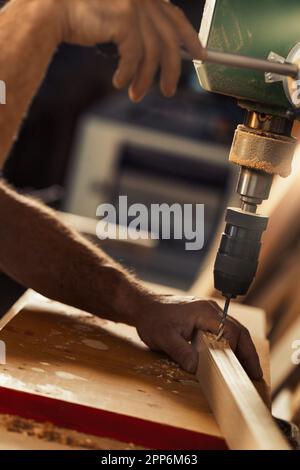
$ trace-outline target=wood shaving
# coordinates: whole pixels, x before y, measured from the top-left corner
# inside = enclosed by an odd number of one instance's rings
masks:
[[[104,449],[117,450],[119,449],[124,450],[140,449],[142,448],[130,443],[123,443],[112,439],[93,436],[67,429],[58,427],[49,422],[43,423],[39,423],[35,421],[11,415],[0,415],[0,425],[10,432],[22,434],[28,436],[35,437],[44,441],[57,443],[58,444],[68,446],[72,448],[77,448],[92,450],[106,450]]]
[[[138,371],[144,375],[149,376],[154,376],[161,380],[162,382],[169,383],[175,382],[184,383],[187,379],[193,381],[197,382],[195,378],[191,375],[185,372],[180,366],[173,362],[167,359],[159,359],[152,364],[146,366],[138,365],[134,367],[134,370]]]

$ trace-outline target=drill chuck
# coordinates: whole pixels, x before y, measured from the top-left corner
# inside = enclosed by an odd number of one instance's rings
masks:
[[[254,213],[246,212],[240,209],[234,208],[228,208],[226,215],[226,227],[221,239],[219,250],[215,261],[214,272],[215,287],[224,295],[234,297],[246,294],[255,276],[258,265],[258,261],[261,245],[261,239],[263,232],[267,229],[268,218]]]

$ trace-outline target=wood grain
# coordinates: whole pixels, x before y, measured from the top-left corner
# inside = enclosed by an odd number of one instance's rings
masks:
[[[270,412],[265,405],[226,341],[217,342],[214,336],[198,332],[195,343],[199,353],[199,363],[197,376],[203,392],[209,402],[218,423],[225,437],[230,449],[241,450],[286,450],[291,449],[274,422]]]

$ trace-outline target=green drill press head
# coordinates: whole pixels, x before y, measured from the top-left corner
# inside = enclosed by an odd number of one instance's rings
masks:
[[[300,0],[207,0],[206,3],[199,35],[201,41],[204,47],[221,51],[265,59],[270,58],[270,53],[274,53],[284,59],[288,58],[295,47],[300,41]],[[195,66],[200,82],[204,89],[237,98],[241,106],[253,111],[280,116],[285,116],[287,111],[293,107],[287,96],[284,83],[279,77],[268,80],[262,72],[200,62],[195,61]]]

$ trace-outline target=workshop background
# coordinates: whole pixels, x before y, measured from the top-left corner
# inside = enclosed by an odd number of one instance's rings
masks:
[[[235,169],[228,162],[228,155],[236,125],[243,122],[243,112],[233,99],[207,93],[200,87],[192,63],[184,62],[178,95],[170,101],[161,96],[157,87],[138,105],[130,103],[126,93],[112,89],[111,81],[116,65],[115,60],[103,57],[96,49],[62,45],[55,55],[45,81],[33,102],[18,139],[5,166],[4,175],[19,191],[36,196],[56,209],[66,212],[65,220],[97,242],[95,236],[96,207],[101,203],[116,203],[118,195],[128,195],[128,203],[140,202],[148,206],[152,203],[205,203],[205,248],[198,252],[185,251],[185,240],[162,240],[145,242],[107,241],[101,243],[101,247],[144,279],[153,283],[161,284],[188,291],[198,277],[221,220],[235,181]],[[300,226],[294,223],[278,256],[274,257],[272,249],[283,235],[286,224],[299,219],[300,213],[298,171],[290,187],[283,192],[281,205],[285,206],[285,217],[276,217],[275,234],[268,248],[258,282],[246,301],[267,310],[272,351],[280,351],[280,342],[297,318],[300,303],[299,294],[294,298],[293,294],[297,290],[300,268],[299,236]],[[296,363],[282,382],[279,373],[274,395],[277,399],[277,414],[300,424],[300,368]],[[5,311],[25,288],[1,274],[0,290],[1,312]],[[183,8],[195,27],[199,28],[204,2],[196,0],[174,2]],[[280,371],[280,355],[273,353],[273,359],[272,369]]]

